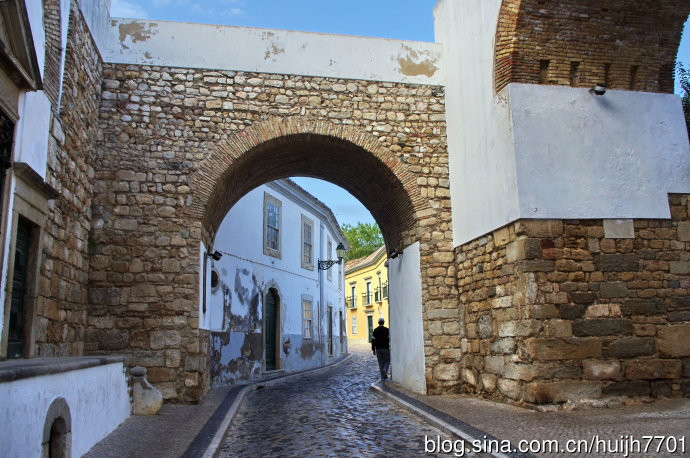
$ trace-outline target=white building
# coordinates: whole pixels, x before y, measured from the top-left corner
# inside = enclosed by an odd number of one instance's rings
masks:
[[[220,252],[223,256],[217,260],[208,255],[200,257],[206,265],[205,294],[200,304],[201,327],[211,331],[211,360],[212,384],[218,386],[262,377],[282,372],[292,372],[324,365],[346,352],[346,336],[344,326],[344,262],[325,270],[318,269],[319,260],[337,260],[336,246],[347,243],[331,210],[290,180],[279,180],[256,188],[244,197],[228,212],[219,229],[213,246],[207,253]]]

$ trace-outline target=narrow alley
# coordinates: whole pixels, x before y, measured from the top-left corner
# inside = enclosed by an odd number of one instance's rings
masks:
[[[309,374],[254,391],[247,396],[219,451],[221,457],[240,456],[424,456],[424,435],[435,437],[440,434],[438,430],[381,399],[368,388],[378,377],[376,358],[366,346],[355,346],[350,349],[352,357],[347,361],[324,372]]]

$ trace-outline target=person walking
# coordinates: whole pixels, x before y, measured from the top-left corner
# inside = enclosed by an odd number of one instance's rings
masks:
[[[390,365],[390,336],[389,329],[384,326],[385,321],[383,317],[378,320],[379,326],[373,330],[371,343],[373,352],[377,357],[381,379],[382,381],[388,379],[388,372]]]

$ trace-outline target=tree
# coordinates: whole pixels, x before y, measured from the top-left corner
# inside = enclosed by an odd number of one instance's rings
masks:
[[[344,224],[341,227],[349,245],[349,249],[346,255],[345,260],[347,261],[367,256],[384,244],[383,237],[378,226],[374,223],[368,223],[358,222],[356,225]]]
[[[684,93],[682,96],[682,103],[685,115],[686,124],[688,129],[688,133],[690,136],[690,70],[684,68],[683,64],[679,61],[677,71],[678,77],[681,88]]]

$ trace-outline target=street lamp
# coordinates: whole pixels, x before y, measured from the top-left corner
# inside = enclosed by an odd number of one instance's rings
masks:
[[[336,260],[327,260],[323,261],[319,260],[318,263],[318,270],[326,270],[330,268],[336,264],[341,264],[346,253],[346,250],[343,243],[339,243],[336,248],[336,252],[338,259]]]

